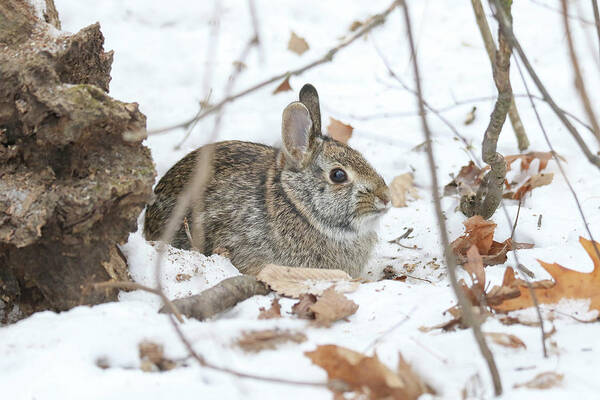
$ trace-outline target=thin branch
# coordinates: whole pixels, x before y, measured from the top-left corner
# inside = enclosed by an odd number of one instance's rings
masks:
[[[599,57],[600,55],[600,14],[597,0],[591,0],[594,14],[594,18],[595,22],[599,48]]]
[[[592,126],[595,134],[600,143],[600,127],[592,106],[584,83],[582,74],[579,65],[578,58],[576,54],[568,18],[567,16],[568,10],[568,6],[566,0],[562,0],[563,18],[569,52],[575,76],[575,86],[579,95],[585,111]]]
[[[145,286],[135,282],[128,282],[110,281],[105,282],[97,283],[91,285],[93,289],[97,290],[109,288],[114,288],[128,290],[140,290],[148,292],[159,296],[171,313],[175,315],[180,323],[184,322],[183,318],[176,306],[167,298],[163,291]]]
[[[403,8],[406,27],[413,63],[414,75],[417,94],[418,102],[426,144],[427,154],[430,168],[432,183],[432,193],[445,257],[451,284],[463,312],[463,318],[466,324],[471,327],[476,341],[482,355],[486,361],[494,384],[495,394],[499,396],[502,392],[502,386],[498,370],[491,352],[482,333],[479,322],[474,316],[470,302],[458,284],[456,276],[456,261],[452,252],[450,251],[449,242],[445,220],[442,210],[438,189],[438,180],[432,146],[431,133],[428,126],[425,108],[423,101],[418,64],[415,49],[408,9],[405,0],[402,4]]]
[[[550,140],[541,118],[531,96],[530,98],[530,102],[536,116],[537,120],[546,142],[550,150],[550,153],[557,165],[561,174],[567,185],[572,195],[585,228],[588,235],[593,244],[597,256],[600,260],[600,250],[592,234],[589,224],[581,206],[579,199],[562,165],[562,161],[558,156]],[[529,89],[525,78],[521,68],[519,62],[516,62],[517,67],[525,88],[529,94]]]
[[[462,196],[460,202],[460,210],[468,217],[479,215],[486,219],[490,218],[494,214],[502,199],[506,169],[506,164],[503,156],[497,152],[497,143],[509,109],[513,99],[510,81],[510,60],[512,49],[503,32],[499,28],[498,39],[499,48],[496,52],[494,47],[493,78],[498,91],[498,95],[485,132],[482,144],[482,160],[491,167],[486,174],[475,196],[469,195]],[[510,20],[510,0],[504,0],[506,11]]]
[[[591,163],[600,169],[600,157],[594,154],[588,147],[577,130],[566,117],[565,113],[559,108],[550,95],[533,68],[515,35],[512,28],[512,24],[500,4],[500,0],[492,0],[496,3],[495,12],[495,16],[503,33],[514,49],[518,54],[530,76],[533,80],[544,99],[550,106],[566,128],[574,138],[589,161]]]
[[[478,159],[472,150],[471,145],[465,137],[461,135],[451,122],[447,119],[437,110],[431,106],[423,99],[424,106],[443,122],[454,134],[457,138],[461,140],[465,146],[466,150],[476,165],[480,165]],[[416,96],[417,96],[417,92],[406,84],[392,68],[382,51],[373,43],[375,49],[391,77],[395,79],[403,88],[403,89]]]
[[[493,70],[497,51],[482,5],[480,0],[471,0],[472,5],[478,27],[480,32]],[[514,96],[511,95],[510,104],[508,112],[511,123],[516,136],[519,150],[522,151],[526,150],[530,144],[520,117],[514,100]]]
[[[556,13],[563,13],[559,9],[552,7],[540,1],[536,0],[530,0],[531,2],[532,3],[536,5],[547,9]],[[584,24],[592,25],[596,25],[598,23],[593,21],[585,19],[575,15],[566,15],[571,19],[576,20]]]
[[[289,76],[297,76],[315,67],[332,61],[335,55],[340,51],[371,31],[371,30],[385,22],[387,17],[398,5],[398,0],[394,0],[390,6],[381,13],[374,15],[367,24],[362,27],[355,33],[330,50],[320,58],[299,68],[278,74],[266,80],[256,84],[236,94],[227,96],[218,103],[204,110],[199,110],[193,117],[186,121],[177,124],[154,130],[149,131],[147,135],[154,135],[163,133],[180,128],[186,128],[203,118],[217,111],[225,105],[266,86]]]

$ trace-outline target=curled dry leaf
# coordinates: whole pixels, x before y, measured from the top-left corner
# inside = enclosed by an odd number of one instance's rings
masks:
[[[295,332],[288,330],[270,329],[268,330],[264,330],[243,332],[241,337],[237,339],[236,344],[247,352],[257,352],[268,349],[274,349],[281,344],[288,342],[301,343],[307,340],[306,334],[299,332]]]
[[[332,138],[342,143],[347,144],[352,135],[354,128],[350,125],[342,122],[336,119],[330,117],[330,123],[327,128],[327,134]]]
[[[547,371],[549,372],[544,372],[537,375],[531,380],[523,383],[518,383],[513,386],[515,388],[519,388],[524,387],[532,389],[547,389],[559,386],[562,382],[564,376],[555,372]]]
[[[291,86],[289,82],[289,74],[277,87],[272,93],[273,95],[281,92],[290,91],[292,90]]]
[[[497,344],[505,347],[516,348],[522,348],[526,349],[526,346],[524,342],[516,336],[511,334],[496,332],[486,332],[485,336]]]
[[[282,295],[294,298],[298,298],[303,294],[308,293],[318,295],[322,294],[328,287],[335,286],[337,291],[343,293],[352,292],[358,288],[359,283],[354,281],[346,272],[339,270],[311,268],[290,267],[268,264],[260,272],[256,278],[267,285],[273,290]]]
[[[258,319],[268,319],[281,318],[281,306],[279,302],[279,298],[274,298],[271,303],[271,307],[269,309],[265,309],[264,307],[259,308],[260,313],[259,314]]]
[[[466,253],[471,246],[476,245],[484,265],[490,265],[503,264],[507,259],[507,252],[516,249],[523,249],[532,248],[534,244],[520,243],[514,242],[509,238],[500,243],[493,240],[493,236],[496,225],[494,222],[485,220],[480,216],[476,215],[463,222],[465,226],[465,235],[461,236],[452,242],[451,246],[459,264],[463,264],[467,262],[467,257]]]
[[[164,349],[162,345],[149,341],[142,341],[139,345],[139,355],[141,362],[140,367],[144,372],[165,371],[170,370],[176,367],[176,362],[165,357],[164,354]]]
[[[190,280],[192,276],[190,274],[180,273],[178,274],[177,274],[175,278],[177,282],[189,281]]]
[[[537,159],[540,164],[536,175],[524,174],[519,182],[511,182],[505,181],[505,186],[503,194],[504,198],[519,200],[527,193],[538,187],[550,184],[553,179],[553,173],[548,173],[542,174],[541,171],[546,168],[548,163],[552,158],[552,153],[548,152],[531,152],[526,154],[510,155],[504,157],[507,165],[507,171],[511,169],[511,165],[517,160],[521,160],[521,171],[528,171],[532,162]],[[485,174],[490,167],[478,168],[472,161],[467,165],[462,167],[457,176],[448,184],[444,187],[444,195],[449,196],[457,193],[461,196],[474,196],[477,192]],[[561,158],[564,162],[564,158],[557,156]]]
[[[292,306],[292,314],[296,315],[302,319],[315,319],[315,315],[313,311],[309,308],[316,303],[317,299],[316,295],[310,294],[303,294],[299,296],[299,301]]]
[[[357,311],[358,307],[356,303],[337,291],[333,287],[329,287],[318,299],[317,302],[309,307],[310,311],[314,312],[316,324],[322,326],[330,326],[332,322],[337,321],[353,314]]]
[[[376,355],[370,357],[352,350],[334,345],[320,345],[316,350],[304,353],[312,362],[326,371],[330,382],[341,381],[347,384],[355,393],[375,399],[417,400],[422,393],[434,393],[403,359],[400,354],[397,373],[393,371],[380,361]]]
[[[305,39],[299,36],[296,33],[292,32],[288,43],[288,50],[289,50],[299,55],[301,55],[309,49],[309,46]]]
[[[407,173],[396,176],[391,182],[390,187],[392,206],[397,207],[407,207],[407,196],[410,195],[414,200],[419,199],[418,193],[414,185],[414,178],[412,173]]]
[[[531,283],[537,299],[540,304],[551,304],[556,303],[563,299],[590,299],[589,309],[600,312],[600,260],[594,248],[594,242],[599,250],[600,244],[580,237],[579,241],[593,261],[594,269],[591,273],[584,273],[568,269],[556,263],[551,264],[538,260],[541,265],[552,277],[555,281],[545,280]],[[519,296],[505,301],[492,307],[497,311],[506,312],[532,307],[533,301],[526,282],[515,278],[514,272],[511,268],[507,268],[503,282],[503,286],[512,287],[519,291]]]

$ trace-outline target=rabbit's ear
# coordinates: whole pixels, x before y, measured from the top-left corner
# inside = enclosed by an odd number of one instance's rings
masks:
[[[314,132],[312,128],[312,123],[309,111],[303,103],[299,102],[293,102],[284,109],[282,119],[282,135],[284,151],[290,161],[297,167],[301,168],[307,165],[311,155],[314,139]]]
[[[321,135],[321,115],[320,110],[319,99],[317,91],[313,85],[309,84],[305,84],[302,88],[299,95],[300,102],[301,102],[305,105],[309,112],[312,120],[313,125],[313,129],[316,135]]]

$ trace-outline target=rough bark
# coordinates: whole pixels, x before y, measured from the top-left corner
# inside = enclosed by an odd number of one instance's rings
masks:
[[[180,313],[186,316],[202,320],[209,318],[234,306],[240,302],[255,295],[266,295],[271,291],[266,285],[259,281],[254,276],[246,275],[242,275],[223,280],[216,285],[196,295],[172,301]],[[165,306],[160,310],[164,313],[170,312],[169,307]]]
[[[46,0],[45,10],[35,10],[26,0],[3,0],[0,6],[0,131],[0,299],[5,303],[19,305],[24,314],[47,308],[62,310],[81,304],[93,304],[116,299],[116,290],[82,293],[82,288],[96,282],[126,277],[126,265],[118,253],[116,245],[124,242],[131,231],[135,230],[137,217],[150,197],[155,173],[149,150],[140,143],[145,135],[137,135],[137,141],[125,141],[123,135],[129,132],[145,132],[145,116],[141,114],[136,103],[123,103],[108,96],[112,54],[103,50],[103,38],[99,24],[90,25],[70,37],[59,31],[60,22],[52,0]],[[28,290],[38,293],[33,296],[25,296]],[[26,297],[36,297],[35,303]]]
[[[486,219],[490,218],[496,210],[502,199],[503,188],[506,172],[506,164],[502,155],[496,151],[498,139],[508,113],[513,98],[510,80],[510,57],[512,53],[511,43],[507,40],[501,28],[498,33],[499,48],[496,52],[493,67],[493,73],[494,81],[498,91],[498,96],[484,135],[482,146],[482,160],[490,166],[490,170],[485,176],[475,196],[469,195],[461,197],[460,209],[468,217],[475,215],[480,215]],[[502,5],[506,13],[510,17],[511,0],[502,0]]]

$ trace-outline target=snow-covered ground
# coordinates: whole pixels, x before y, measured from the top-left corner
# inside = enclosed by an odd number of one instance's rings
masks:
[[[408,208],[392,209],[383,219],[376,254],[364,276],[376,281],[387,264],[430,282],[414,279],[366,283],[348,296],[360,306],[356,314],[327,328],[317,328],[288,314],[294,300],[282,299],[282,319],[257,320],[259,307],[268,307],[273,296],[256,296],[211,321],[188,320],[181,326],[199,353],[215,364],[260,375],[310,381],[326,380],[326,373],[302,354],[320,344],[336,344],[359,351],[376,352],[382,361],[394,368],[399,351],[444,399],[460,399],[465,386],[474,387],[475,398],[492,398],[493,392],[489,374],[469,330],[421,332],[418,327],[434,325],[450,318],[442,313],[455,303],[444,269],[430,191],[429,172],[424,153],[412,149],[424,141],[413,95],[400,87],[389,75],[375,48],[379,48],[406,85],[414,86],[401,10],[394,10],[386,24],[339,53],[333,61],[291,79],[293,91],[272,95],[273,84],[226,107],[219,139],[242,139],[276,145],[280,138],[280,114],[305,82],[312,82],[320,92],[324,126],[332,116],[356,127],[350,145],[362,152],[389,183],[394,176],[413,170],[421,199],[409,203]],[[190,358],[185,366],[161,373],[141,372],[137,344],[146,339],[162,344],[169,359],[180,359],[188,356],[165,315],[159,314],[160,300],[145,292],[122,293],[119,302],[57,313],[41,312],[13,325],[0,328],[0,397],[7,399],[210,399],[249,398],[330,399],[332,393],[323,389],[244,380],[200,367]],[[253,31],[246,1],[220,1],[217,13],[220,27],[214,36],[215,5],[212,1],[105,0],[99,1],[55,0],[65,31],[74,32],[99,20],[106,39],[105,48],[115,50],[110,94],[120,100],[138,102],[151,130],[185,120],[195,113],[205,94],[206,68],[214,102],[223,96],[227,77]],[[587,304],[570,302],[557,307],[543,307],[557,331],[548,339],[549,357],[543,358],[538,328],[521,325],[507,326],[490,317],[483,326],[483,331],[512,333],[522,339],[528,348],[513,349],[491,344],[505,389],[504,399],[596,399],[600,390],[600,325],[579,323],[567,315],[584,315]],[[443,108],[457,101],[495,95],[491,70],[469,3],[440,0],[409,1],[426,99],[434,107]],[[272,2],[261,0],[256,5],[261,37],[261,51],[252,51],[234,91],[316,59],[338,43],[353,22],[385,9],[391,0],[353,1],[293,0]],[[593,266],[577,239],[586,232],[566,184],[552,160],[546,170],[556,173],[553,184],[534,190],[523,203],[515,240],[535,244],[534,249],[518,251],[519,261],[535,273],[538,280],[548,278],[536,258],[588,272]],[[558,1],[520,0],[513,7],[515,29],[535,68],[559,104],[579,117],[585,115],[575,92]],[[554,146],[567,161],[564,165],[597,240],[600,235],[600,172],[587,162],[572,138],[544,102],[537,106]],[[170,297],[193,295],[238,272],[226,259],[172,250],[162,276]],[[189,151],[205,143],[215,121],[209,117],[201,122],[179,151],[172,148],[184,137],[181,131],[151,137],[145,142],[151,149],[159,175]],[[429,114],[441,183],[470,159],[461,142],[434,115]],[[231,343],[244,331],[276,327],[301,330],[309,340],[249,355]],[[597,113],[599,78],[598,44],[593,24],[571,20],[582,66]],[[492,99],[454,107],[443,113],[473,144],[476,155],[493,103]],[[123,247],[135,280],[152,285],[155,250],[136,232]],[[516,98],[534,152],[548,150],[527,98]],[[565,375],[561,386],[544,391],[512,387],[548,370]],[[463,233],[463,215],[456,211],[457,198],[443,198],[451,240]],[[505,201],[510,222],[501,209],[495,214],[497,240],[508,238],[518,205],[513,201]],[[291,30],[306,39],[311,48],[300,57],[286,49]],[[498,147],[502,154],[518,153],[512,129],[507,122]],[[593,22],[589,1],[572,1],[571,12]],[[419,247],[412,251],[386,242],[401,235],[407,227],[415,230],[403,243]],[[498,284],[505,266],[487,267],[488,281]],[[515,68],[511,69],[514,93],[526,93]],[[589,131],[575,124],[595,153],[599,146]],[[415,113],[405,117],[361,118],[383,113]],[[476,120],[470,125],[462,124],[473,105],[477,106]],[[174,277],[181,272],[192,275],[191,281],[178,282]],[[98,368],[99,359],[110,368]],[[506,265],[516,264],[512,255]]]

